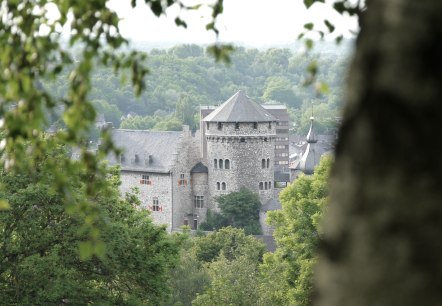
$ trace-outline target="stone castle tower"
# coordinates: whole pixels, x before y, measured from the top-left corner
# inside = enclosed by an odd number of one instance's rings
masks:
[[[273,197],[274,167],[274,151],[276,132],[276,119],[258,104],[250,100],[243,92],[239,91],[228,100],[203,119],[205,137],[207,142],[207,153],[206,160],[208,167],[208,182],[209,192],[212,198],[238,190],[243,186],[260,195],[261,203],[265,203]]]

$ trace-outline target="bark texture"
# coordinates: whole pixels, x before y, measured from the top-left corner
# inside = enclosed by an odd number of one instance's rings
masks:
[[[316,305],[389,306],[442,305],[442,0],[367,0],[367,10],[361,20],[361,31],[357,41],[357,47],[348,82],[346,107],[336,150],[336,160],[331,180],[331,201],[324,226],[325,239],[317,271],[317,284]]]

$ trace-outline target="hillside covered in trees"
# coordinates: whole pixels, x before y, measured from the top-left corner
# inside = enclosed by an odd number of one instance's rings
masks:
[[[216,63],[203,47],[195,45],[180,45],[167,49],[151,49],[148,54],[147,63],[151,69],[147,79],[147,88],[138,99],[135,95],[130,84],[124,75],[115,75],[111,69],[98,67],[92,78],[92,89],[89,97],[94,103],[98,112],[103,113],[107,121],[111,121],[115,127],[135,129],[180,130],[182,124],[187,124],[195,129],[198,121],[197,113],[199,105],[218,105],[230,97],[235,91],[242,89],[255,101],[261,103],[282,103],[289,107],[294,125],[293,131],[303,133],[307,128],[312,106],[317,119],[319,132],[325,132],[334,126],[343,100],[342,93],[343,76],[348,65],[347,53],[339,49],[315,54],[307,54],[286,49],[272,49],[262,50],[239,47],[232,54],[230,64]],[[67,94],[68,82],[68,75],[66,74],[52,82],[45,83],[52,93],[62,97]],[[308,76],[308,67],[313,64],[318,70],[316,86],[303,86]],[[131,117],[121,122],[122,115],[127,117],[128,113]],[[318,85],[324,94],[318,94]]]

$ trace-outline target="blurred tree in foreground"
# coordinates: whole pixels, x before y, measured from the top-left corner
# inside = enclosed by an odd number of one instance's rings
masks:
[[[131,194],[122,199],[118,192],[119,178],[119,168],[107,173],[108,183],[102,187],[91,205],[103,216],[98,224],[83,223],[84,216],[77,213],[67,213],[63,204],[63,195],[52,187],[55,176],[47,171],[48,160],[60,160],[67,152],[60,147],[50,152],[49,156],[39,161],[32,175],[11,174],[0,168],[1,197],[9,201],[11,209],[0,213],[0,296],[1,304],[10,305],[54,305],[69,304],[130,305],[141,304],[158,305],[167,296],[168,288],[166,284],[169,269],[177,263],[179,246],[173,236],[169,236],[164,228],[153,225],[148,212],[139,209],[137,197]],[[102,242],[95,248],[107,250],[99,257],[95,256],[86,261],[80,259],[92,255],[93,248],[89,246],[87,226],[94,226],[92,233],[101,234]],[[78,174],[69,183],[76,197],[83,197],[84,181]]]

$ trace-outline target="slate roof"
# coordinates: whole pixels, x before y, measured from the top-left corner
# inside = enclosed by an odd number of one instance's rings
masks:
[[[239,91],[216,109],[204,118],[204,121],[217,122],[265,122],[276,121],[276,118],[274,117],[261,106],[253,101],[242,91]]]
[[[205,165],[200,162],[199,162],[191,169],[191,173],[208,173],[208,169]]]
[[[112,132],[112,137],[117,147],[123,149],[123,153],[121,156],[121,163],[116,160],[115,156],[108,156],[109,165],[121,164],[121,169],[129,171],[135,171],[164,173],[168,173],[171,169],[183,132],[169,131],[147,131],[137,130],[115,129]],[[139,160],[134,160],[137,154]]]

